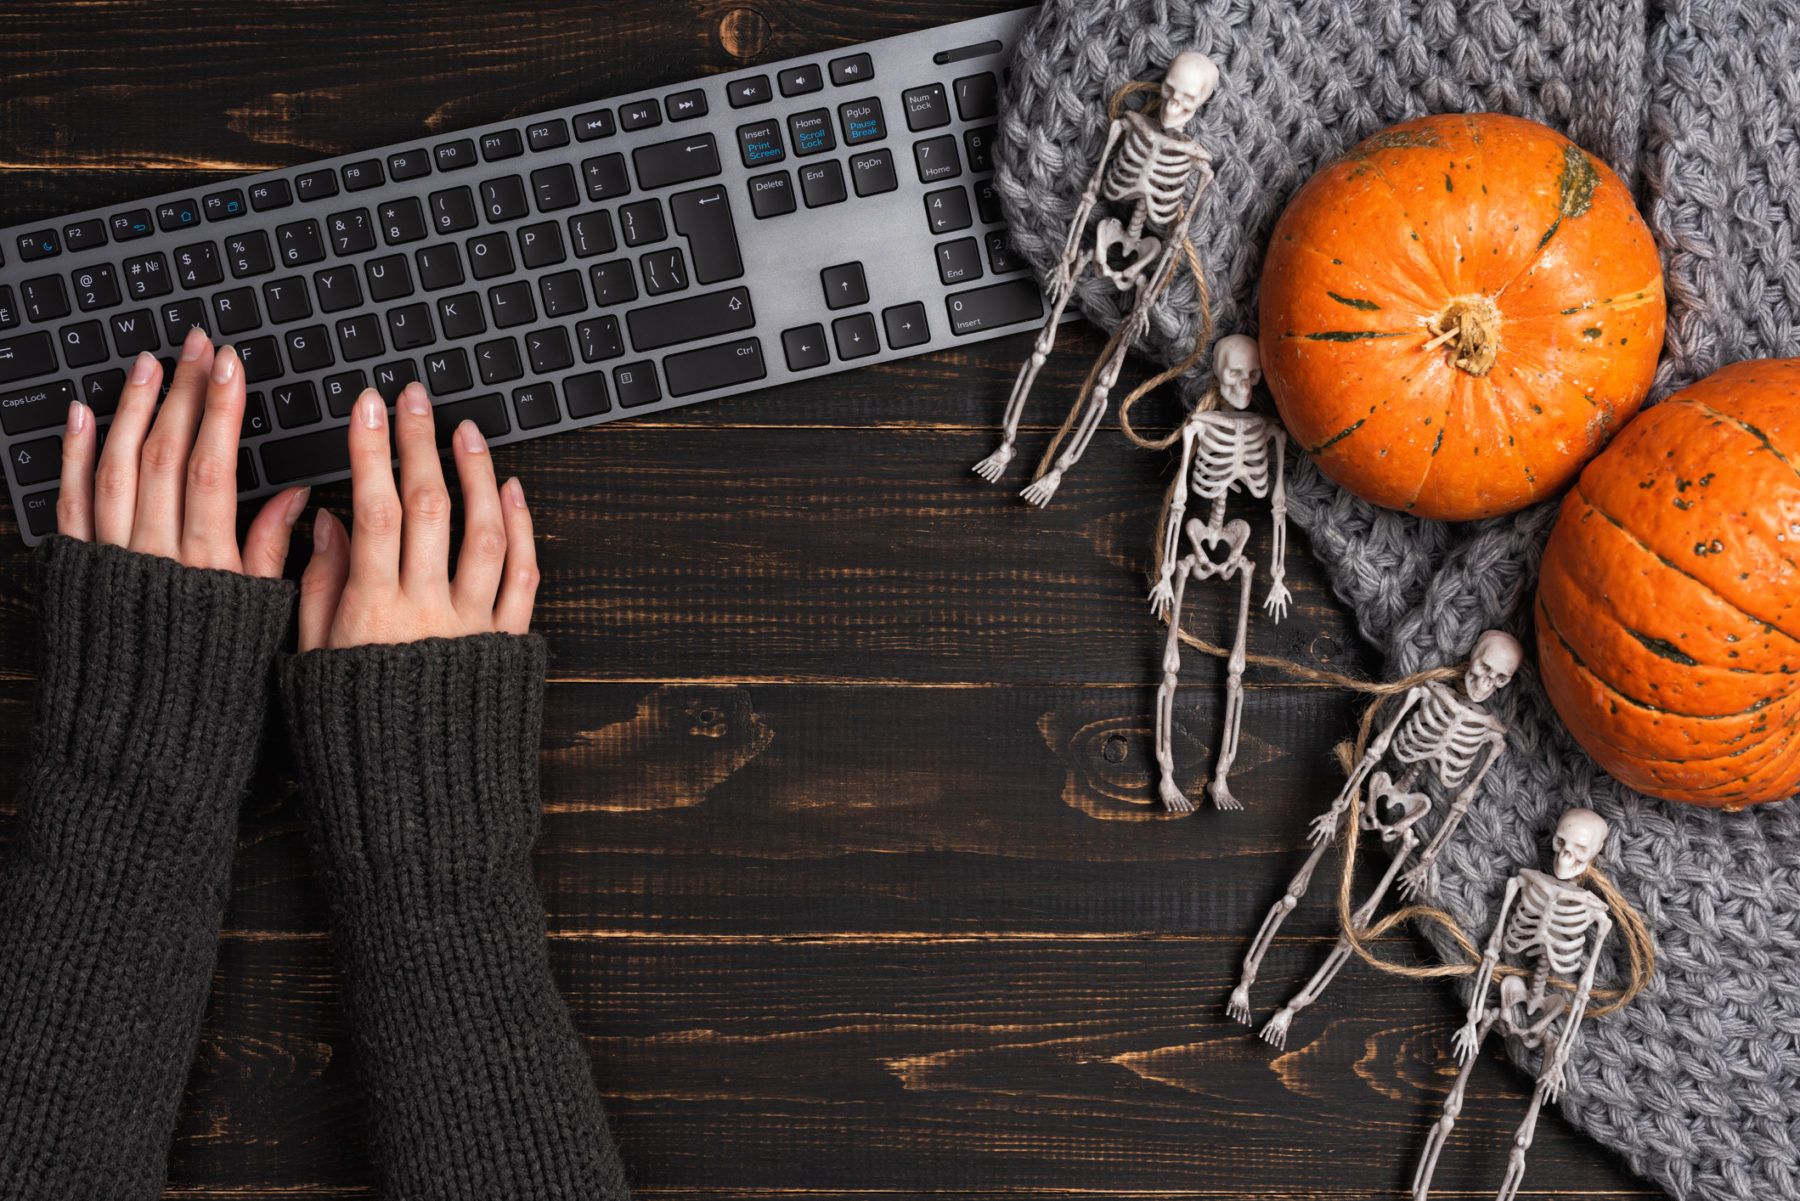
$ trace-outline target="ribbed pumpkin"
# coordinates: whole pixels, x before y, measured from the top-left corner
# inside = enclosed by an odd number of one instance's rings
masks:
[[[1677,801],[1733,809],[1788,797],[1800,786],[1800,691],[1800,396],[1800,359],[1746,361],[1732,365],[1638,415],[1586,469],[1565,500],[1544,554],[1535,609],[1540,672],[1549,697],[1576,740],[1614,777],[1640,791]]]
[[[1295,196],[1273,231],[1260,286],[1260,340],[1265,376],[1289,432],[1331,479],[1373,503],[1443,520],[1460,520],[1505,513],[1560,492],[1643,402],[1663,339],[1665,307],[1660,262],[1649,231],[1615,173],[1563,136],[1535,122],[1494,114],[1447,114],[1406,122],[1375,135],[1317,173]]]

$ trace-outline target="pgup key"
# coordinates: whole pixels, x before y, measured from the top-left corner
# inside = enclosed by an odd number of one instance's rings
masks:
[[[724,187],[715,185],[673,195],[670,200],[677,233],[689,239],[692,254],[694,278],[702,285],[738,278],[745,275],[729,201]]]

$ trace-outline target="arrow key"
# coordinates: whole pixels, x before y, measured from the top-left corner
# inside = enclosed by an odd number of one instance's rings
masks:
[[[915,302],[883,310],[882,318],[889,347],[896,351],[922,344],[929,341],[931,336],[927,321],[925,307],[922,303]]]
[[[831,361],[825,331],[821,324],[812,325],[786,330],[782,336],[784,352],[789,370],[794,372],[825,366]]]

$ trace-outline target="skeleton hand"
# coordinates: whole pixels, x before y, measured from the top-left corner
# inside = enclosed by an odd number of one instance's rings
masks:
[[[1459,1063],[1465,1065],[1469,1063],[1477,1053],[1479,1044],[1479,1032],[1477,1022],[1471,1020],[1459,1029],[1453,1039],[1453,1049]]]
[[[1410,900],[1416,897],[1426,882],[1431,865],[1427,863],[1421,863],[1403,873],[1400,880],[1400,886],[1403,899]]]
[[[1053,307],[1062,303],[1072,291],[1074,281],[1073,264],[1073,255],[1067,255],[1052,274],[1046,286],[1046,291]]]
[[[1275,622],[1279,623],[1285,617],[1288,606],[1292,599],[1289,591],[1281,580],[1274,580],[1264,604],[1265,609]]]
[[[1163,577],[1151,590],[1149,600],[1153,613],[1157,618],[1166,620],[1173,607],[1173,592],[1171,578]]]
[[[1547,1066],[1545,1073],[1540,1082],[1545,1090],[1545,1097],[1548,1102],[1556,1103],[1565,1084],[1565,1066],[1559,1058]]]
[[[1148,332],[1151,319],[1151,305],[1145,301],[1132,311],[1122,328],[1122,340],[1128,344],[1136,343]]]
[[[1315,818],[1310,825],[1308,838],[1311,845],[1317,846],[1329,843],[1336,835],[1342,814],[1340,808],[1334,805],[1331,809]]]

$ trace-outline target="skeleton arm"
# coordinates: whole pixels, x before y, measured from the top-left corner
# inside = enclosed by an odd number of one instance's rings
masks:
[[[1505,736],[1496,732],[1485,738],[1480,767],[1471,774],[1454,796],[1443,820],[1414,866],[1405,873],[1401,880],[1402,896],[1409,898],[1417,894],[1422,887],[1435,860],[1449,841],[1472,802],[1475,794],[1486,774],[1505,748]]]
[[[1172,579],[1175,569],[1181,529],[1187,501],[1192,460],[1199,434],[1199,424],[1190,418],[1182,430],[1182,452],[1177,476],[1172,485],[1170,498],[1163,525],[1158,568],[1159,579],[1150,594],[1150,603],[1154,614],[1159,618],[1165,617],[1173,604]]]
[[[1279,424],[1271,422],[1270,453],[1273,460],[1274,479],[1270,497],[1273,536],[1270,569],[1271,585],[1264,607],[1278,623],[1284,616],[1292,595],[1285,586],[1286,503],[1284,473],[1286,434]]]
[[[1493,973],[1498,964],[1509,914],[1522,886],[1521,878],[1516,875],[1510,878],[1487,945],[1475,978],[1475,988],[1471,997],[1465,1024],[1455,1035],[1454,1045],[1459,1061],[1466,1064],[1474,1055],[1479,1045],[1479,1025],[1486,1011],[1488,998],[1493,982]]]
[[[1415,685],[1406,693],[1400,709],[1370,744],[1359,762],[1352,771],[1329,809],[1313,821],[1308,838],[1315,846],[1328,842],[1335,836],[1345,813],[1353,804],[1366,777],[1385,753],[1395,734],[1407,716],[1425,696],[1423,685]]]
[[[1542,1076],[1549,1100],[1555,1101],[1564,1084],[1564,1073],[1578,1029],[1591,995],[1592,984],[1603,946],[1612,928],[1611,918],[1604,912],[1596,917],[1594,925],[1595,935],[1589,958],[1578,984],[1574,999],[1568,1011],[1564,1026]]]
[[[1051,279],[1048,290],[1053,304],[1063,298],[1073,286],[1073,268],[1079,252],[1079,244],[1089,218],[1098,200],[1103,180],[1108,169],[1113,151],[1124,130],[1124,118],[1113,119],[1109,128],[1104,148],[1091,178],[1081,197],[1069,227],[1061,260]]]

